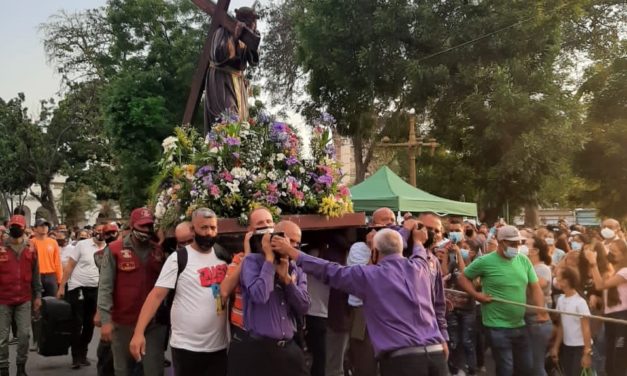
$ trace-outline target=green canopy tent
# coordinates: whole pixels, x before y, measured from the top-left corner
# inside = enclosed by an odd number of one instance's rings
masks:
[[[471,217],[477,217],[477,207],[475,203],[460,202],[442,198],[423,191],[407,183],[385,165],[373,175],[361,183],[350,188],[355,211],[371,212],[382,207],[387,207],[395,211],[424,212],[433,212],[439,215],[457,215]]]

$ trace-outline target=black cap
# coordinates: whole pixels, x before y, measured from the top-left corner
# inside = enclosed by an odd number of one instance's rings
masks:
[[[50,227],[50,222],[44,218],[37,218],[35,222],[35,227],[45,226]]]

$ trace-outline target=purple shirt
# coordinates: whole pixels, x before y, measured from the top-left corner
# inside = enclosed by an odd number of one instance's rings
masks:
[[[250,254],[244,258],[241,274],[241,285],[243,294],[244,312],[244,323],[246,330],[256,335],[277,339],[291,339],[296,331],[295,316],[301,316],[306,314],[310,305],[310,299],[307,289],[307,281],[305,275],[300,268],[290,264],[290,274],[296,273],[296,282],[285,285],[275,278],[275,266],[271,263],[266,261],[262,254]]]
[[[443,343],[445,341],[439,327],[433,303],[434,295],[429,264],[425,257],[415,253],[408,259],[399,254],[386,256],[376,265],[358,265],[345,267],[301,253],[296,263],[305,271],[333,287],[340,289],[361,298],[364,302],[364,312],[367,328],[376,356],[386,352],[413,346],[424,346]]]

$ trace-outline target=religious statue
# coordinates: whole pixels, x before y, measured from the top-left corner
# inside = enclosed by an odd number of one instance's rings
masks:
[[[230,115],[237,115],[240,120],[244,121],[248,120],[248,83],[244,74],[247,65],[256,66],[259,61],[257,47],[251,48],[239,39],[244,26],[257,33],[256,24],[258,17],[254,10],[248,7],[243,7],[235,10],[237,22],[234,35],[222,27],[217,28],[212,36],[209,64],[205,84],[204,118],[207,129],[226,113]]]
[[[256,25],[258,17],[253,8],[243,7],[236,10],[235,19],[227,13],[230,0],[218,0],[217,4],[209,0],[192,0],[200,9],[212,17],[211,27],[203,48],[193,79],[183,118],[183,125],[191,124],[199,103],[204,84],[205,93],[204,112],[204,133],[208,132],[213,124],[225,113],[235,115],[242,121],[248,120],[248,87],[244,74],[247,65],[257,65],[259,61],[258,49],[260,38]]]

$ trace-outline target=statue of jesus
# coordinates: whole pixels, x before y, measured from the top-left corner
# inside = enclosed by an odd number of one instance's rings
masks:
[[[236,115],[240,121],[248,121],[248,83],[244,75],[244,71],[248,65],[256,66],[260,60],[257,49],[250,48],[239,39],[244,25],[258,34],[257,25],[258,14],[251,7],[242,7],[235,10],[237,22],[235,33],[231,33],[223,27],[218,27],[212,35],[212,47],[210,53],[210,59],[205,82],[204,123],[207,130],[225,114]]]

